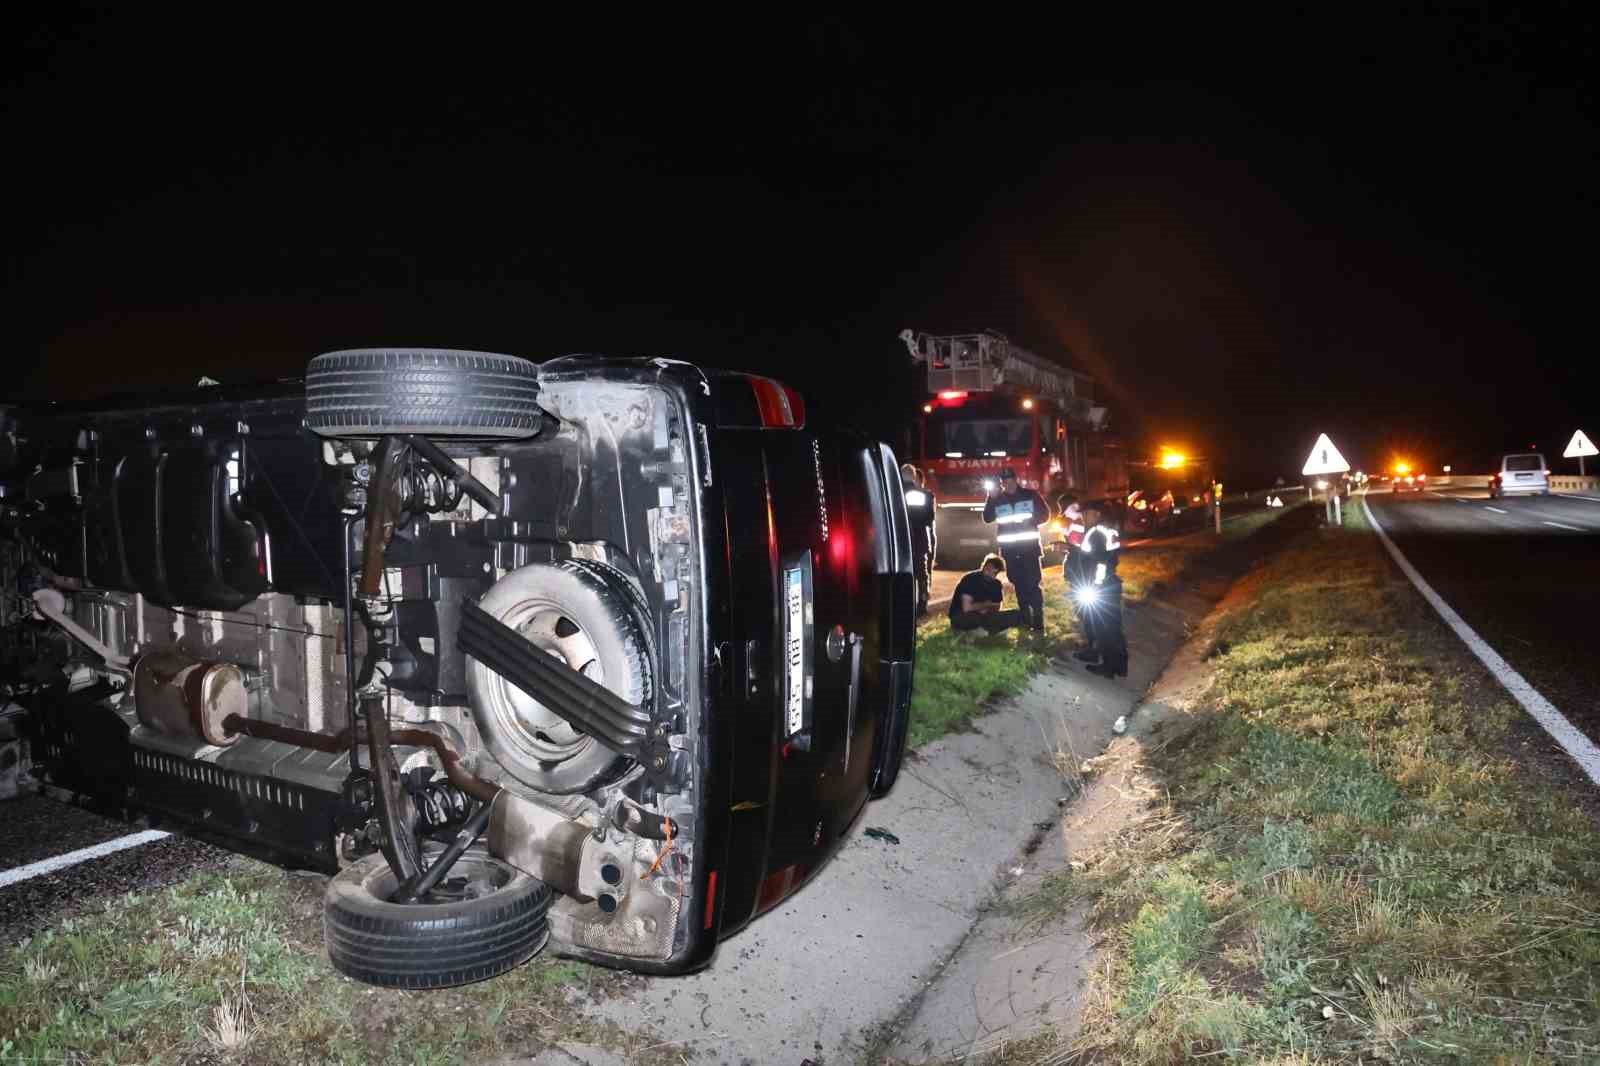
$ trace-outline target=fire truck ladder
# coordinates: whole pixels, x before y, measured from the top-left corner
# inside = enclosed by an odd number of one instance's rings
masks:
[[[927,365],[927,387],[930,394],[948,390],[979,392],[1009,387],[1052,399],[1066,409],[1082,409],[1086,415],[1092,400],[1092,379],[1051,362],[993,332],[945,335],[918,333],[906,328],[899,333],[913,360]]]

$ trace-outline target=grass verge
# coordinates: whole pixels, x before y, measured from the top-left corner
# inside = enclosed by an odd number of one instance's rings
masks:
[[[1060,568],[1055,566],[1044,573],[1046,631],[1040,635],[1017,629],[993,636],[957,634],[942,615],[919,627],[914,694],[908,743],[912,749],[947,733],[967,731],[992,701],[1019,693],[1030,679],[1080,639],[1072,614],[1067,608]],[[1154,542],[1125,551],[1119,566],[1126,603],[1137,604],[1176,585],[1223,549],[1247,539],[1288,511],[1261,511],[1226,523],[1221,538],[1208,531]],[[1015,607],[1014,591],[1006,583],[1006,607]]]
[[[1255,1062],[1600,1063],[1600,833],[1591,815],[1521,751],[1528,729],[1519,709],[1414,593],[1357,515],[1345,530],[1304,529],[1267,564],[1240,581],[1223,605],[1210,651],[1211,685],[1189,713],[1175,712],[1144,738],[1140,758],[1162,800],[1108,846],[1044,887],[1055,899],[1088,898],[1111,947],[1077,1043],[1035,1061],[1189,1062],[1203,1056]]]
[[[503,1055],[530,1054],[562,1039],[623,1048],[638,1038],[587,1020],[581,1002],[616,992],[629,978],[582,964],[543,956],[494,981],[441,992],[408,993],[368,988],[332,971],[320,944],[322,882],[240,858],[222,873],[201,875],[169,889],[117,898],[0,952],[0,1063],[375,1063],[414,1064],[478,1063]]]

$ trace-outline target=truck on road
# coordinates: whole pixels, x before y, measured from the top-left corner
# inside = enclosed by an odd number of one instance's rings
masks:
[[[994,532],[982,519],[984,503],[1003,467],[1015,468],[1021,485],[1037,490],[1054,509],[1060,494],[1123,499],[1129,490],[1124,444],[1109,427],[1109,408],[1095,404],[1094,378],[1042,357],[994,332],[941,335],[906,330],[899,334],[915,362],[925,364],[928,384],[912,447],[939,502],[935,523],[940,565],[954,565],[994,549]],[[1047,556],[1065,540],[1058,514],[1044,532]]]

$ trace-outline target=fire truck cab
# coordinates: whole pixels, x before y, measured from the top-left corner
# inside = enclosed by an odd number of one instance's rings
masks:
[[[1013,467],[1021,485],[1038,490],[1054,511],[1058,495],[1070,492],[1082,497],[1125,497],[1129,486],[1122,441],[1108,430],[1108,409],[1094,403],[1094,378],[1042,358],[995,333],[936,335],[905,330],[900,335],[914,360],[927,366],[927,391],[913,448],[939,502],[935,525],[940,566],[972,559],[995,548],[995,531],[981,518],[985,499],[996,486],[1000,468]],[[1043,533],[1047,562],[1057,561],[1065,545],[1065,525],[1056,514]]]

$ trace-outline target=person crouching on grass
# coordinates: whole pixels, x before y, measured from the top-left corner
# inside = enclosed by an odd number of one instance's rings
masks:
[[[997,576],[1005,570],[1005,562],[998,554],[990,553],[984,559],[979,569],[964,575],[956,587],[951,599],[948,614],[952,630],[970,631],[982,628],[992,635],[1024,623],[1023,611],[1017,609],[1000,610],[1004,590]]]

